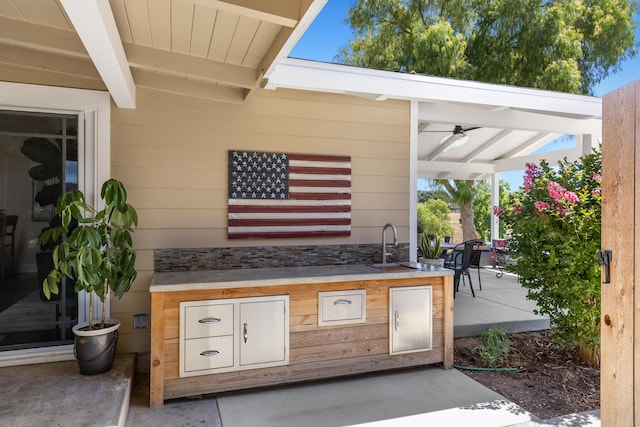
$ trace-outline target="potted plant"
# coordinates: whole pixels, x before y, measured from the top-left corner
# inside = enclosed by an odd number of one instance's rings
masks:
[[[53,268],[43,282],[43,292],[47,298],[59,292],[59,283],[65,277],[75,280],[75,291],[86,291],[89,295],[89,314],[88,323],[75,325],[73,331],[75,335],[74,352],[80,366],[81,373],[89,375],[106,372],[111,369],[120,323],[114,319],[107,320],[104,309],[99,323],[93,321],[93,309],[94,293],[104,303],[110,291],[120,299],[130,288],[137,274],[135,267],[136,254],[132,247],[131,233],[137,224],[137,212],[127,201],[126,189],[122,183],[114,179],[109,179],[103,184],[100,195],[105,207],[99,210],[89,205],[81,191],[75,190],[64,193],[57,199],[56,210],[61,218],[61,224],[43,232],[39,238],[39,242],[62,239],[53,250]]]
[[[419,248],[423,256],[423,257],[419,259],[419,262],[425,264],[440,267],[444,266],[444,259],[440,258],[442,251],[440,244],[441,242],[439,237],[435,237],[430,240],[427,234],[423,233],[420,240],[419,244]]]

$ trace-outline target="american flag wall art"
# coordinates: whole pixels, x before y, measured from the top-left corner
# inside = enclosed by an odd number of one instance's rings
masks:
[[[228,239],[300,238],[309,237],[334,237],[351,236],[351,158],[346,156],[313,155],[247,151],[228,151]]]

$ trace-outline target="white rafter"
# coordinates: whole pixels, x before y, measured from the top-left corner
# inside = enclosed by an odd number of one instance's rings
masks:
[[[100,75],[108,89],[116,105],[121,108],[135,108],[136,103],[135,90],[135,85],[108,0],[60,0],[61,3]]]

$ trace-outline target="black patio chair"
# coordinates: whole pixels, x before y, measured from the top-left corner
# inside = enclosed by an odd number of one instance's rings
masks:
[[[474,248],[477,248],[478,244],[476,240],[464,242],[458,245],[454,248],[451,262],[445,265],[445,267],[454,270],[454,298],[459,289],[460,278],[462,277],[464,282],[464,276],[468,277],[472,296],[475,297],[475,293],[473,288],[472,281],[470,276],[469,269],[473,255]]]
[[[479,285],[479,290],[482,290],[480,270],[481,266],[482,249],[481,248],[485,243],[480,240],[472,240],[468,242],[473,242],[475,246],[474,246],[472,250],[470,266],[476,269],[478,277]]]

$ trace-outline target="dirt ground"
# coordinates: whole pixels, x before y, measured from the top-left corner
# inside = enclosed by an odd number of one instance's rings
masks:
[[[461,369],[460,371],[542,419],[547,419],[562,415],[600,408],[600,368],[584,366],[577,363],[570,354],[563,353],[559,347],[551,341],[549,331],[510,334],[511,348],[508,362],[505,366],[519,368],[517,372],[498,371],[477,371]],[[467,367],[483,367],[482,361],[473,350],[483,343],[479,337],[459,338],[455,340],[454,364]]]

